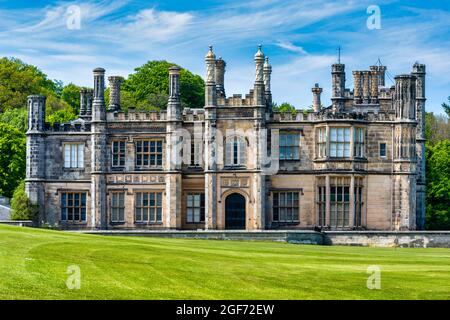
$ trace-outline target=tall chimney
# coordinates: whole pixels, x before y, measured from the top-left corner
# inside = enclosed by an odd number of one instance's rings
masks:
[[[313,99],[313,106],[314,112],[319,112],[321,108],[321,94],[323,90],[319,85],[317,82],[313,88],[312,87]]]
[[[362,72],[363,76],[363,103],[366,104],[370,103],[370,71],[364,71]]]
[[[345,65],[340,63],[332,64],[332,97],[333,111],[336,112],[342,110],[344,106],[345,90]]]
[[[362,72],[360,71],[353,71],[354,83],[354,103],[357,104],[361,104],[362,102]]]
[[[177,121],[181,120],[182,115],[180,97],[180,82],[179,78],[180,74],[180,68],[177,66],[173,66],[169,68],[169,97],[167,111],[167,120]]]
[[[268,57],[266,57],[265,60],[263,67],[263,78],[264,82],[265,98],[267,106],[268,111],[270,112],[272,108],[272,104],[271,83],[271,78],[272,68],[270,64],[269,63]]]
[[[104,80],[105,70],[102,68],[97,68],[93,70],[94,78],[94,85],[92,115],[92,121],[102,121],[106,120],[106,111],[104,97],[105,78]]]
[[[205,55],[206,69],[205,94],[205,106],[216,106],[216,95],[215,72],[215,56],[213,52],[213,48],[210,44],[209,50],[206,56]]]
[[[264,94],[265,96],[264,87],[264,77],[263,73],[264,55],[261,50],[261,45],[259,45],[258,50],[254,57],[256,71],[255,72],[255,79],[253,97],[253,104],[256,106],[264,106],[265,104]]]
[[[378,91],[379,79],[378,81],[379,75],[379,71],[377,66],[372,66],[370,67],[371,83],[370,82],[371,90],[371,98],[370,103],[373,104],[377,104],[378,102]]]
[[[220,57],[215,61],[215,75],[216,89],[218,97],[225,97],[224,78],[226,64],[224,60]]]
[[[109,98],[110,96],[109,107],[109,111],[120,111],[120,88],[122,81],[123,83],[123,78],[119,76],[112,76],[108,77],[110,88],[110,93]]]

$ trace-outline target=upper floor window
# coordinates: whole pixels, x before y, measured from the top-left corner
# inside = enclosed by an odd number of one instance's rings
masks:
[[[364,129],[362,128],[355,128],[354,131],[354,156],[357,157],[364,157]]]
[[[195,140],[191,142],[191,166],[195,166],[197,167],[202,165],[202,141],[195,141]]]
[[[279,145],[279,156],[280,160],[299,160],[300,158],[299,154],[300,144],[299,134],[297,133],[288,133],[282,132],[281,134],[280,132]]]
[[[236,136],[234,136],[226,139],[226,159],[225,164],[231,166],[244,166],[246,163],[246,142],[244,138]]]
[[[163,143],[162,140],[140,140],[136,142],[136,167],[145,167],[147,168],[152,167],[158,167],[162,166],[162,147]]]
[[[112,166],[115,167],[121,167],[125,166],[125,141],[113,141],[112,144]]]
[[[205,221],[205,194],[203,193],[189,193],[187,196],[187,202],[186,206],[187,210],[187,223],[201,223]]]
[[[86,192],[66,192],[61,194],[61,221],[72,222],[82,222],[86,221]]]
[[[318,156],[319,158],[323,158],[326,157],[327,138],[326,129],[327,128],[323,127],[318,129]]]
[[[330,157],[350,158],[350,128],[330,128]]]
[[[65,143],[64,146],[64,167],[67,168],[84,168],[84,143]]]

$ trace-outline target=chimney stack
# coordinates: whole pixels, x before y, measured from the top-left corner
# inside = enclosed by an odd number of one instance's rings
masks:
[[[110,86],[110,93],[109,98],[110,96],[109,107],[109,111],[120,111],[120,88],[122,81],[123,83],[123,78],[119,76],[110,76],[108,78]]]
[[[323,90],[319,85],[317,82],[313,88],[312,87],[313,99],[313,106],[314,112],[319,112],[321,108],[321,94]]]

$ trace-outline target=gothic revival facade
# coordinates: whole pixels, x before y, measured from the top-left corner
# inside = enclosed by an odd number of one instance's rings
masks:
[[[110,77],[110,102],[107,109],[104,98],[105,69],[94,69],[94,90],[81,90],[80,118],[70,123],[49,125],[45,120],[45,96],[29,96],[29,128],[27,135],[27,165],[26,190],[31,200],[40,205],[39,222],[57,226],[63,229],[227,229],[261,230],[266,229],[305,229],[318,227],[328,229],[410,230],[423,228],[425,212],[424,127],[425,100],[425,65],[415,63],[411,74],[395,76],[395,86],[385,87],[385,66],[376,65],[365,71],[353,71],[354,89],[345,88],[345,64],[332,64],[332,104],[326,108],[321,105],[321,89],[317,83],[312,89],[312,109],[286,113],[273,111],[271,92],[271,68],[260,47],[255,56],[256,75],[253,88],[243,98],[239,93],[227,98],[224,85],[225,61],[216,58],[211,47],[206,56],[205,105],[195,109],[182,109],[180,101],[179,68],[173,67],[168,70],[170,89],[167,110],[159,112],[137,112],[131,108],[125,114],[120,107],[120,77]]]

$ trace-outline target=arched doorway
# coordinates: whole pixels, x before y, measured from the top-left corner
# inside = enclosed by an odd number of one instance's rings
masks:
[[[225,229],[241,230],[245,230],[246,226],[246,202],[245,197],[238,193],[234,193],[226,197],[225,203]]]

